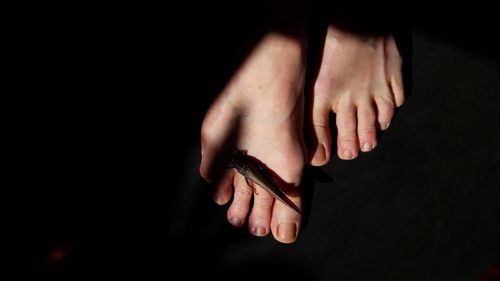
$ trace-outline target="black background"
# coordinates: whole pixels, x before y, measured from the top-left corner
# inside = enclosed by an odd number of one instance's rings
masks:
[[[23,202],[31,211],[18,219],[26,230],[22,238],[27,246],[23,264],[45,280],[166,280],[193,279],[198,276],[220,280],[254,280],[258,278],[277,278],[315,280],[475,280],[488,266],[500,262],[500,178],[499,154],[500,60],[495,19],[482,12],[477,20],[469,20],[471,14],[437,13],[420,17],[402,15],[408,25],[405,49],[406,77],[409,97],[375,150],[352,161],[341,161],[336,157],[324,168],[307,168],[305,182],[307,206],[304,227],[296,243],[289,245],[280,244],[271,237],[255,238],[245,229],[234,229],[226,220],[227,206],[221,208],[211,201],[210,187],[197,174],[200,159],[199,130],[206,107],[240,62],[231,42],[253,42],[260,34],[239,35],[238,15],[229,7],[222,9],[204,4],[180,9],[107,9],[101,13],[77,17],[76,23],[70,16],[52,24],[38,42],[47,51],[33,54],[33,71],[41,74],[30,81],[41,94],[25,97],[26,116],[20,161],[33,171],[20,177],[20,183],[36,187]],[[65,249],[64,259],[54,263],[50,262],[51,251]],[[241,30],[252,26],[245,22]]]

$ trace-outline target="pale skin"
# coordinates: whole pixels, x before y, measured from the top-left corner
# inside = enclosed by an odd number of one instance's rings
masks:
[[[320,70],[311,95],[311,118],[309,126],[317,142],[306,152],[303,133],[304,113],[305,40],[274,33],[268,34],[261,39],[207,111],[202,127],[202,159],[200,169],[201,176],[215,184],[214,201],[222,206],[233,199],[227,213],[227,219],[233,226],[242,227],[247,220],[250,233],[256,236],[265,236],[271,232],[275,239],[284,243],[294,242],[299,232],[301,221],[300,215],[280,202],[273,199],[271,195],[255,184],[256,192],[247,183],[244,178],[233,169],[226,169],[218,181],[212,179],[213,170],[222,168],[215,163],[223,152],[234,148],[225,147],[229,139],[234,139],[236,148],[246,150],[248,154],[258,159],[288,184],[299,187],[304,166],[309,158],[312,165],[324,165],[329,161],[331,153],[331,135],[328,122],[330,112],[336,113],[336,125],[338,130],[337,143],[339,158],[348,160],[353,159],[362,151],[370,151],[377,145],[376,128],[387,129],[392,119],[395,106],[400,106],[404,100],[401,66],[402,61],[392,36],[365,37],[342,31],[330,25],[327,32]],[[293,194],[289,197],[302,209],[301,197]],[[253,206],[249,205],[253,195]]]
[[[305,147],[303,139],[303,95],[305,63],[303,43],[297,39],[278,34],[269,34],[261,40],[209,109],[202,125],[202,160],[200,168],[201,175],[208,180],[216,158],[228,147],[223,147],[228,138],[233,137],[235,126],[239,128],[236,138],[236,146],[264,163],[284,181],[299,187],[305,160]],[[257,236],[265,236],[271,231],[278,242],[289,243],[295,241],[300,227],[301,216],[296,212],[275,199],[256,184],[254,192],[241,175],[231,169],[225,173],[215,188],[214,197],[215,202],[221,205],[227,203],[233,195],[233,200],[227,214],[228,221],[235,226],[242,227],[249,213],[248,224],[250,232]],[[302,206],[300,196],[290,197],[298,207]],[[250,199],[254,195],[254,203],[250,213]]]
[[[337,153],[340,158],[346,160],[356,159],[360,151],[365,152],[373,150],[377,144],[376,133],[377,129],[385,130],[389,128],[394,112],[394,108],[402,105],[404,101],[403,79],[401,70],[402,60],[394,39],[393,35],[379,36],[364,36],[344,31],[330,25],[327,31],[320,70],[311,95],[311,111],[313,130],[317,143],[312,146],[311,153],[312,157],[311,164],[317,166],[325,165],[331,157],[331,135],[328,122],[328,118],[330,111],[336,113],[337,139]]]

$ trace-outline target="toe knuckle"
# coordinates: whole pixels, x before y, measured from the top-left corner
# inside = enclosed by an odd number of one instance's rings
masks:
[[[349,143],[354,142],[356,141],[356,137],[351,135],[342,135],[340,136],[339,137],[339,141],[342,143]]]
[[[235,188],[235,196],[242,198],[247,198],[251,196],[253,191],[253,190],[248,187],[244,187],[240,185],[237,185]]]
[[[376,132],[376,128],[374,124],[369,126],[359,128],[358,131],[359,134],[362,135],[374,135]]]
[[[360,120],[367,122],[374,120],[375,114],[374,110],[371,107],[370,109],[366,109],[361,111],[358,113]]]
[[[393,113],[393,109],[387,109],[389,110],[380,111],[379,114],[379,119],[385,121],[390,121],[392,119]]]
[[[344,118],[346,119],[341,119],[337,121],[337,125],[339,128],[339,130],[343,130],[341,129],[348,130],[356,127],[356,122],[354,118]]]
[[[259,196],[258,200],[255,200],[255,204],[259,206],[260,207],[265,207],[269,206],[273,203],[274,199],[267,191],[261,191],[260,193],[259,191]]]

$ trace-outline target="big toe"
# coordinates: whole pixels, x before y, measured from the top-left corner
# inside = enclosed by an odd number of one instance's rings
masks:
[[[292,243],[296,241],[299,231],[301,223],[301,215],[295,210],[287,206],[279,201],[275,201],[271,225],[272,233],[276,240],[283,243]],[[300,197],[292,198],[291,199],[300,210],[301,208],[301,201]]]

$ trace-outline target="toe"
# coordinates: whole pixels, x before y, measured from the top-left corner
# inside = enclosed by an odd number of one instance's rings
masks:
[[[358,126],[357,131],[359,140],[359,144],[361,151],[366,152],[373,150],[377,144],[376,133],[376,115],[373,106],[370,101],[358,103],[357,112],[357,124]]]
[[[377,96],[374,98],[376,107],[377,107],[377,119],[379,126],[381,130],[386,130],[389,126],[391,122],[394,112],[394,103],[391,98],[385,95],[381,96]]]
[[[393,36],[389,36],[386,40],[385,45],[386,43],[386,65],[387,75],[392,92],[394,96],[395,104],[399,108],[404,102],[404,92],[402,72],[402,58],[399,52]]]
[[[215,187],[215,189],[213,195],[213,200],[219,205],[224,205],[229,202],[230,198],[231,200],[231,195],[234,172],[235,171],[231,170],[227,172],[226,172],[218,182]]]
[[[256,236],[265,236],[269,233],[269,229],[271,221],[272,210],[274,201],[274,198],[266,191],[260,187],[256,186],[256,192],[254,195],[254,201],[252,211],[249,218],[249,229],[252,234]]]
[[[213,199],[217,204],[222,205],[226,204],[231,198],[232,185],[234,170],[228,170],[227,168],[217,167],[221,166],[222,160],[220,160],[221,157],[217,155],[216,150],[213,146],[205,145],[205,150],[202,157],[200,166],[199,170],[202,177],[215,187],[213,194]]]
[[[347,102],[343,104],[339,104],[337,111],[336,123],[338,130],[338,137],[337,141],[338,147],[338,154],[341,159],[346,160],[350,160],[356,158],[358,153],[358,140],[356,132],[356,126],[357,122],[356,117],[356,109],[354,103],[350,102]]]
[[[236,174],[234,178],[234,194],[233,201],[230,206],[227,215],[228,221],[233,225],[237,227],[241,227],[244,223],[249,210],[249,206],[253,191],[251,187],[248,186],[244,178],[240,174]]]
[[[321,107],[315,104],[312,110],[312,134],[311,138],[312,142],[310,149],[312,157],[310,163],[314,166],[320,166],[324,165],[329,162],[331,151],[331,133],[329,127],[329,118],[330,108],[326,107]]]
[[[201,134],[201,143],[202,147],[201,152],[202,155],[199,170],[201,176],[216,188],[213,195],[214,201],[218,204],[222,205],[227,203],[231,197],[231,189],[234,171],[226,168],[230,156],[230,152],[226,147],[230,147],[224,141],[231,135],[235,125],[235,118],[231,114],[227,114],[220,113],[217,104],[207,112],[202,125]]]
[[[283,243],[291,243],[296,241],[300,227],[301,221],[301,216],[299,213],[285,205],[281,202],[276,200],[274,204],[271,226],[272,232],[276,240]],[[290,198],[295,204],[301,210],[301,201],[299,196],[294,198]]]

